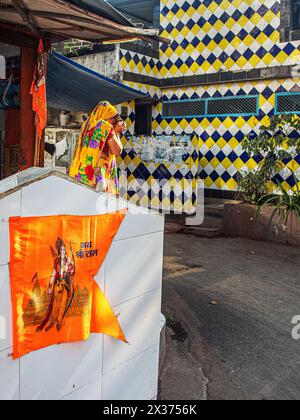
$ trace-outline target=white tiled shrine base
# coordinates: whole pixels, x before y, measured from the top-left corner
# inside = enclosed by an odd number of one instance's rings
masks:
[[[0,399],[46,399],[50,400],[63,399],[153,399],[157,394],[161,300],[162,261],[163,245],[164,218],[146,210],[130,205],[131,212],[127,214],[103,266],[96,278],[118,317],[130,344],[126,345],[106,336],[94,335],[86,342],[53,346],[30,354],[17,361],[12,361],[10,286],[9,285],[9,234],[8,217],[13,216],[42,216],[59,214],[94,215],[115,211],[114,198],[104,195],[100,196],[92,191],[55,176],[51,177],[30,185],[0,201],[0,217],[6,220],[1,223],[2,235],[0,258],[0,312],[7,321],[7,336],[0,341]],[[129,204],[122,202],[125,209]]]
[[[11,358],[12,348],[4,351],[0,352],[0,400],[20,400],[19,387],[19,369],[20,361],[13,361]]]
[[[155,398],[157,394],[158,384],[158,372],[159,346],[156,345],[143,353],[131,359],[116,369],[103,376],[102,397],[103,400],[151,400]]]
[[[10,290],[9,269],[9,265],[5,265],[0,267],[0,351],[2,351],[12,347],[12,319],[11,296]]]

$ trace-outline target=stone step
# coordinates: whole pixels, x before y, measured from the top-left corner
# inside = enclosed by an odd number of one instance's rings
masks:
[[[216,238],[221,236],[222,230],[223,229],[217,228],[211,228],[201,226],[197,227],[186,227],[181,233],[193,235],[202,238]]]
[[[210,228],[217,228],[222,230],[223,228],[223,214],[222,217],[218,217],[207,215],[205,213],[204,220],[204,221],[201,227]]]

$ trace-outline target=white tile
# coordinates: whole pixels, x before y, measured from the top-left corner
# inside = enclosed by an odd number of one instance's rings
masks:
[[[103,380],[99,379],[98,380],[91,383],[79,389],[71,394],[66,396],[67,397],[62,398],[62,400],[71,401],[90,401],[94,400],[98,401],[101,400],[101,389],[102,381]]]
[[[7,197],[0,200],[0,239],[1,237],[0,244],[0,266],[9,263],[9,257],[10,253],[9,246],[10,243],[9,238],[9,225],[8,221],[9,217],[16,216],[20,216],[21,212],[20,206],[21,204],[21,191],[12,194]]]
[[[106,373],[117,367],[123,363],[150,348],[160,342],[160,327],[161,305],[161,290],[157,290],[113,308],[118,317],[121,326],[129,344],[126,344],[107,336],[104,337],[104,351],[103,372]]]
[[[10,288],[9,265],[4,265],[0,267],[0,351],[2,351],[11,347],[12,347],[12,314],[11,297]]]
[[[158,232],[164,232],[164,222],[165,220],[163,215],[157,214],[154,212],[150,213],[145,209],[134,206],[129,206],[128,213],[116,236],[115,241],[121,240],[133,237],[145,235]]]
[[[97,201],[99,198],[99,194],[91,190],[58,177],[52,176],[50,177],[26,187],[22,190],[22,216],[42,216],[62,214],[87,215],[97,215]]]
[[[70,214],[71,215],[93,215],[104,214],[128,208],[129,210],[125,220],[121,227],[116,239],[118,240],[140,235],[161,231],[164,229],[164,217],[150,212],[146,209],[129,204],[123,200],[118,200],[110,195],[104,194],[99,194],[82,186],[58,177],[52,176],[48,178],[24,188],[22,191],[22,209],[21,214],[23,217],[28,216],[41,216]]]
[[[0,199],[0,219],[5,218],[7,218],[13,216],[19,216],[20,214],[21,193],[21,191],[12,194],[2,199]]]
[[[115,306],[153,290],[161,288],[163,263],[163,233],[156,233],[125,240],[113,243],[105,262],[105,284],[106,296],[111,305]]]
[[[45,349],[29,354],[21,359],[21,373],[20,378],[22,400],[56,400],[61,398],[96,380],[101,376],[102,368],[102,345],[103,341],[101,335],[92,335],[88,341],[49,347]]]
[[[0,400],[19,400],[19,360],[13,361],[11,357],[12,349],[0,352]]]
[[[121,400],[125,401],[140,400],[152,400],[157,393],[158,389],[158,376],[159,346],[157,345],[120,366],[116,369],[104,375],[102,386],[102,400]]]

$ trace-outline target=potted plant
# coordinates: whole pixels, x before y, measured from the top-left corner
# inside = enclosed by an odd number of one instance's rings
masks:
[[[300,154],[300,117],[293,115],[280,115],[270,119],[269,125],[262,125],[257,136],[251,135],[245,138],[242,144],[247,154],[258,162],[257,168],[249,173],[240,174],[237,179],[238,183],[237,193],[240,203],[236,204],[225,204],[224,233],[232,236],[243,236],[260,240],[269,240],[300,245],[300,194],[299,181],[294,173],[290,170],[294,178],[295,188],[287,191],[278,179],[278,173],[285,167],[284,160],[291,160]]]

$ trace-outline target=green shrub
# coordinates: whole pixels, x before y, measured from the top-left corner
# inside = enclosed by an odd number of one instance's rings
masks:
[[[255,204],[270,191],[274,190],[276,185],[273,180],[277,173],[284,168],[283,160],[287,159],[291,160],[300,154],[300,118],[295,115],[282,115],[272,117],[269,121],[269,125],[262,125],[259,129],[259,134],[253,137],[249,136],[244,139],[242,143],[243,148],[251,158],[261,157],[261,160],[256,170],[249,173],[239,175],[237,180],[238,186],[237,190],[239,199],[240,198],[247,203]],[[275,200],[276,195],[272,194],[273,200]],[[271,195],[267,197],[271,200]]]
[[[240,174],[238,176],[238,180],[237,197],[242,200],[246,203],[251,204],[256,204],[267,192],[267,185],[266,178],[258,171],[256,172],[252,172]]]
[[[283,160],[288,159],[292,159],[300,154],[300,118],[295,115],[279,115],[271,118],[268,125],[261,125],[259,135],[255,137],[246,137],[242,143],[243,147],[250,157],[254,157],[262,156],[262,159],[258,166],[258,169],[261,174],[266,180],[270,180],[284,167]]]
[[[294,174],[293,174],[296,185],[295,189],[288,193],[284,188],[280,182],[277,183],[279,190],[279,194],[268,194],[264,196],[258,201],[258,205],[257,216],[261,214],[262,209],[267,206],[271,206],[271,205],[275,207],[272,217],[277,214],[279,219],[283,217],[285,225],[287,222],[290,214],[294,212],[297,216],[299,223],[300,221],[300,192],[299,181]]]

